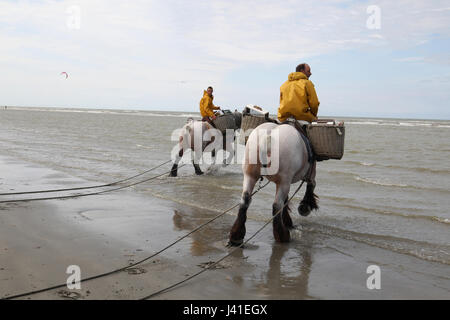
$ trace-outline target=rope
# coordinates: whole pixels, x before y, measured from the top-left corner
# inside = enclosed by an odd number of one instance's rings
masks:
[[[194,233],[200,229],[214,221],[228,212],[239,206],[239,202],[233,206],[227,209],[221,213],[217,215],[208,221],[200,225],[186,234],[158,251],[147,257],[130,265],[108,272],[89,277],[76,282],[77,283],[85,282],[103,277],[123,271],[136,266],[148,260],[165,251],[173,246],[182,240]],[[65,282],[64,284],[61,284],[53,286],[24,293],[11,296],[0,298],[0,300],[9,300],[27,296],[40,293],[47,291],[56,289],[68,286]],[[252,193],[252,196],[268,185],[270,181],[263,185],[264,186],[259,185],[258,189]]]
[[[81,197],[94,195],[98,195],[119,190],[127,188],[150,181],[167,174],[171,172],[171,170],[166,172],[165,172],[156,176],[146,179],[130,184],[123,186],[107,190],[89,193],[82,194],[78,194],[63,196],[48,197],[40,198],[33,198],[14,200],[8,200],[0,201],[0,205],[2,203],[10,203],[34,201],[50,200],[59,199],[77,198]],[[187,164],[183,164],[178,167],[179,169]]]
[[[277,213],[260,228],[249,238],[244,242],[237,247],[232,250],[227,254],[212,264],[208,265],[203,269],[196,273],[176,283],[142,298],[141,300],[147,300],[175,287],[188,281],[208,270],[212,268],[225,259],[231,255],[236,251],[241,248],[251,240],[270,223],[276,218],[289,203],[302,186],[305,180],[303,180],[292,196],[288,200],[277,212]]]
[[[169,160],[157,166],[128,178],[109,183],[105,184],[97,185],[82,187],[69,188],[59,189],[39,190],[35,191],[20,192],[0,193],[0,196],[13,195],[27,194],[46,193],[57,192],[66,191],[81,190],[98,188],[111,186],[130,180],[143,175],[160,167],[172,161],[173,160]]]

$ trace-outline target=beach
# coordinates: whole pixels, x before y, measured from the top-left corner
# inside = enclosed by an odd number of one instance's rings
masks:
[[[344,119],[347,123],[346,152],[342,161],[327,161],[318,165],[317,187],[321,208],[307,218],[298,216],[297,207],[304,190],[294,197],[291,214],[295,227],[291,232],[292,241],[287,244],[275,243],[270,225],[242,249],[238,250],[218,265],[183,284],[159,295],[153,299],[450,299],[449,167],[448,122],[418,121],[414,120]],[[239,163],[224,168],[218,168],[198,177],[190,164],[180,169],[180,176],[172,179],[166,175],[137,186],[105,194],[72,199],[36,201],[0,204],[0,298],[67,282],[67,267],[78,265],[84,278],[121,268],[148,256],[240,201],[242,178]],[[171,138],[172,131],[184,124],[189,113],[137,112],[51,109],[34,110],[9,108],[0,113],[0,192],[11,192],[84,186],[113,181],[134,175],[169,159],[175,143]],[[80,290],[61,288],[21,298],[26,299],[139,299],[184,279],[227,254],[228,233],[237,213],[235,209],[156,256],[132,269],[82,283]],[[254,196],[246,226],[248,238],[271,217],[274,186],[270,185]],[[381,289],[369,289],[367,267],[377,265],[381,272]],[[152,177],[170,170],[170,164],[142,177]],[[435,138],[431,141],[425,139],[430,132]]]

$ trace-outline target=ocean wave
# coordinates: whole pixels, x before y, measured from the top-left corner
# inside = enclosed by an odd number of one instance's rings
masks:
[[[356,199],[348,197],[343,197],[333,196],[321,194],[320,197],[320,198],[325,199],[329,199],[331,200],[340,202],[341,201],[346,202],[353,201]]]
[[[343,171],[329,170],[331,171],[326,171],[329,175],[333,176],[337,176],[339,175],[344,177],[348,179],[351,179],[362,182],[379,186],[391,187],[408,188],[419,188],[417,187],[405,184],[398,183],[394,183],[389,181],[383,180],[377,180],[368,178],[364,178],[358,175],[353,172]]]
[[[352,124],[361,125],[380,125],[380,122],[374,121],[348,121],[344,123],[347,124],[354,125]]]
[[[450,224],[450,219],[446,218],[437,217],[433,217],[433,219],[439,222],[447,224]]]
[[[370,120],[364,121],[358,120],[354,121],[350,120],[350,121],[346,120],[345,124],[350,125],[369,125],[390,126],[413,127],[439,128],[450,128],[450,124],[448,122],[436,121],[399,121],[377,120]]]
[[[381,215],[396,216],[409,219],[419,219],[446,224],[450,224],[450,219],[436,216],[431,216],[416,214],[408,214],[396,211],[389,210],[383,209],[371,208],[355,205],[338,203],[333,205],[340,207],[352,209],[365,211],[366,212],[379,214]],[[411,211],[410,208],[406,210]]]
[[[150,147],[138,144],[136,144],[136,147],[140,148],[149,149],[154,149],[154,147]]]
[[[450,246],[403,238],[386,235],[362,233],[354,231],[342,229],[328,225],[324,225],[314,222],[302,220],[301,225],[301,231],[313,232],[341,238],[347,240],[360,242],[368,245],[377,247],[394,252],[409,255],[424,260],[450,265]]]
[[[385,182],[378,180],[374,180],[366,178],[363,178],[359,176],[355,176],[354,178],[359,181],[360,181],[371,184],[383,186],[394,187],[403,187],[401,188],[413,187],[406,184],[393,183],[389,182]]]
[[[450,192],[448,189],[442,188],[435,188],[423,186],[417,186],[405,184],[389,182],[388,181],[376,180],[367,178],[363,178],[357,175],[353,175],[355,180],[374,185],[382,186],[387,187],[406,188],[410,189],[421,190],[421,191],[426,190],[430,191],[446,193],[449,194]]]
[[[362,166],[377,167],[393,169],[412,171],[429,173],[444,174],[450,174],[450,169],[439,168],[423,167],[412,167],[397,165],[389,165],[377,163],[361,161],[349,160],[345,160],[345,159],[341,161],[346,164]],[[331,174],[331,172],[336,173],[340,173],[335,171],[329,171]],[[347,172],[340,172],[345,174]]]
[[[358,165],[363,166],[375,166],[376,164],[372,162],[359,161],[349,160],[345,160],[344,158],[343,162],[345,163]]]
[[[38,108],[16,107],[11,107],[7,110],[29,111],[50,112],[78,113],[99,114],[131,115],[136,116],[164,117],[180,117],[184,118],[193,117],[198,117],[200,120],[200,116],[197,112],[187,113],[181,113],[177,112],[169,113],[163,113],[141,110],[109,110],[101,109],[97,110],[89,109],[72,109],[50,108]]]
[[[180,117],[184,118],[193,117],[198,117],[198,120],[200,120],[200,115],[196,113],[189,113],[177,114],[165,113],[163,114],[146,112],[139,115],[141,115],[159,117]]]
[[[449,174],[450,172],[450,170],[442,169],[438,169],[423,167],[409,167],[394,165],[379,165],[386,168],[399,169],[401,169],[413,171],[422,172],[432,173],[441,174]]]

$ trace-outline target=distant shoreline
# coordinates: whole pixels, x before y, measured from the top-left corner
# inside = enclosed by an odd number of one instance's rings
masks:
[[[123,113],[144,112],[169,113],[181,114],[185,113],[194,114],[199,114],[199,112],[190,110],[173,110],[141,109],[138,108],[134,109],[106,108],[77,107],[73,107],[39,106],[20,106],[0,105],[0,110],[5,110],[6,106],[8,108],[6,110],[21,110],[44,111],[77,111],[81,112],[86,111],[98,111],[99,113],[103,111],[114,111]],[[419,120],[430,121],[450,121],[450,119],[442,118],[441,119],[435,118],[421,118],[407,117],[403,118],[399,117],[368,116],[348,115],[320,115],[320,117],[325,118],[361,119],[374,120],[406,120],[415,121]],[[271,116],[276,116],[275,114],[271,114]],[[231,110],[237,108],[229,108]]]

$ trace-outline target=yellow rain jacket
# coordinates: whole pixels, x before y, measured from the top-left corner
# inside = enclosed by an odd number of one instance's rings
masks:
[[[200,112],[202,117],[208,116],[209,117],[213,117],[214,115],[213,109],[214,110],[218,110],[219,108],[213,105],[213,96],[209,96],[209,94],[204,89],[204,94],[201,100],[200,101]]]
[[[280,105],[278,111],[278,118],[281,122],[292,116],[297,120],[302,120],[310,122],[317,119],[318,108],[320,103],[317,96],[313,83],[309,80],[303,72],[294,72],[289,74],[288,80],[280,87]]]

